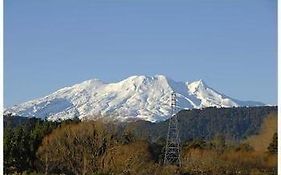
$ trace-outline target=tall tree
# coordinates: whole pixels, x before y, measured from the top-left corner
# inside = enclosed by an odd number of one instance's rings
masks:
[[[66,172],[70,174],[88,174],[97,171],[100,164],[99,157],[104,154],[107,148],[112,144],[113,136],[107,132],[106,127],[102,123],[98,122],[82,122],[78,124],[69,124],[55,130],[48,136],[44,138],[42,145],[39,149],[37,154],[38,156],[45,166],[46,173],[51,172]]]
[[[268,147],[268,151],[273,154],[277,154],[278,150],[278,139],[277,132],[275,132],[273,136],[272,141]]]

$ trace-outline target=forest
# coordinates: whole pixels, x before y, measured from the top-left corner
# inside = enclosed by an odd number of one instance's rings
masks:
[[[91,121],[68,120],[60,122],[54,122],[32,118],[26,118],[18,116],[4,116],[4,174],[63,174],[78,175],[83,174],[100,175],[127,174],[125,175],[149,174],[162,175],[169,174],[195,175],[204,174],[208,175],[227,174],[257,175],[262,174],[268,175],[277,173],[277,107],[240,107],[238,108],[212,108],[185,110],[178,113],[181,143],[181,166],[163,166],[163,159],[165,148],[165,137],[167,133],[168,121],[153,123],[142,121],[138,121],[123,123],[119,122]]]

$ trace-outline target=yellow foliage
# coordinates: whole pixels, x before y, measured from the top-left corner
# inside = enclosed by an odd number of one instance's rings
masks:
[[[255,172],[260,172],[260,169],[264,169],[271,170],[277,167],[277,156],[254,151],[244,151],[226,150],[221,154],[215,150],[209,149],[200,149],[197,148],[193,149],[183,149],[182,156],[182,168],[184,172],[188,172],[194,174],[203,174],[205,173],[213,175],[220,174],[249,174]]]
[[[130,174],[137,174],[137,172],[141,172],[144,167],[151,162],[151,155],[149,152],[149,144],[143,141],[138,141],[133,143],[122,145],[121,144],[114,146],[108,150],[105,154],[102,159],[103,169],[104,172],[114,172],[121,173],[130,172]]]
[[[44,138],[42,144],[39,148],[37,154],[38,158],[43,162],[45,169],[44,167],[46,173],[54,169],[58,169],[71,172],[77,174],[85,174],[90,172],[94,172],[97,170],[99,163],[99,157],[111,143],[110,142],[110,136],[107,132],[103,124],[99,122],[82,122],[78,124],[68,124],[56,129],[48,136]]]
[[[270,113],[264,120],[260,131],[258,135],[255,135],[248,138],[245,142],[249,143],[255,150],[259,152],[263,152],[267,151],[267,148],[270,143],[271,143],[273,134],[276,132],[277,132],[277,113]]]

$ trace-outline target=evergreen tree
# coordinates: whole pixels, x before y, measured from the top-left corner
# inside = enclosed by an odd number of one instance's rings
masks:
[[[277,132],[275,132],[273,136],[272,141],[268,147],[268,151],[273,154],[277,154],[278,150],[278,139]]]

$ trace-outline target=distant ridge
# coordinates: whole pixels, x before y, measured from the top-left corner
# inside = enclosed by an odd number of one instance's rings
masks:
[[[79,118],[83,120],[88,119],[94,119],[102,117],[108,119],[118,120],[122,121],[139,119],[154,122],[166,120],[169,116],[169,103],[171,90],[177,92],[178,107],[184,109],[188,109],[210,107],[227,107],[250,106],[260,106],[265,105],[261,102],[247,101],[242,101],[234,99],[216,91],[208,86],[201,80],[189,83],[177,82],[162,75],[156,75],[154,76],[133,76],[116,83],[104,83],[97,79],[88,80],[70,87],[63,88],[47,96],[20,104],[7,109],[4,112],[5,114],[10,113],[21,116],[30,117],[37,117],[54,121],[75,118]]]

